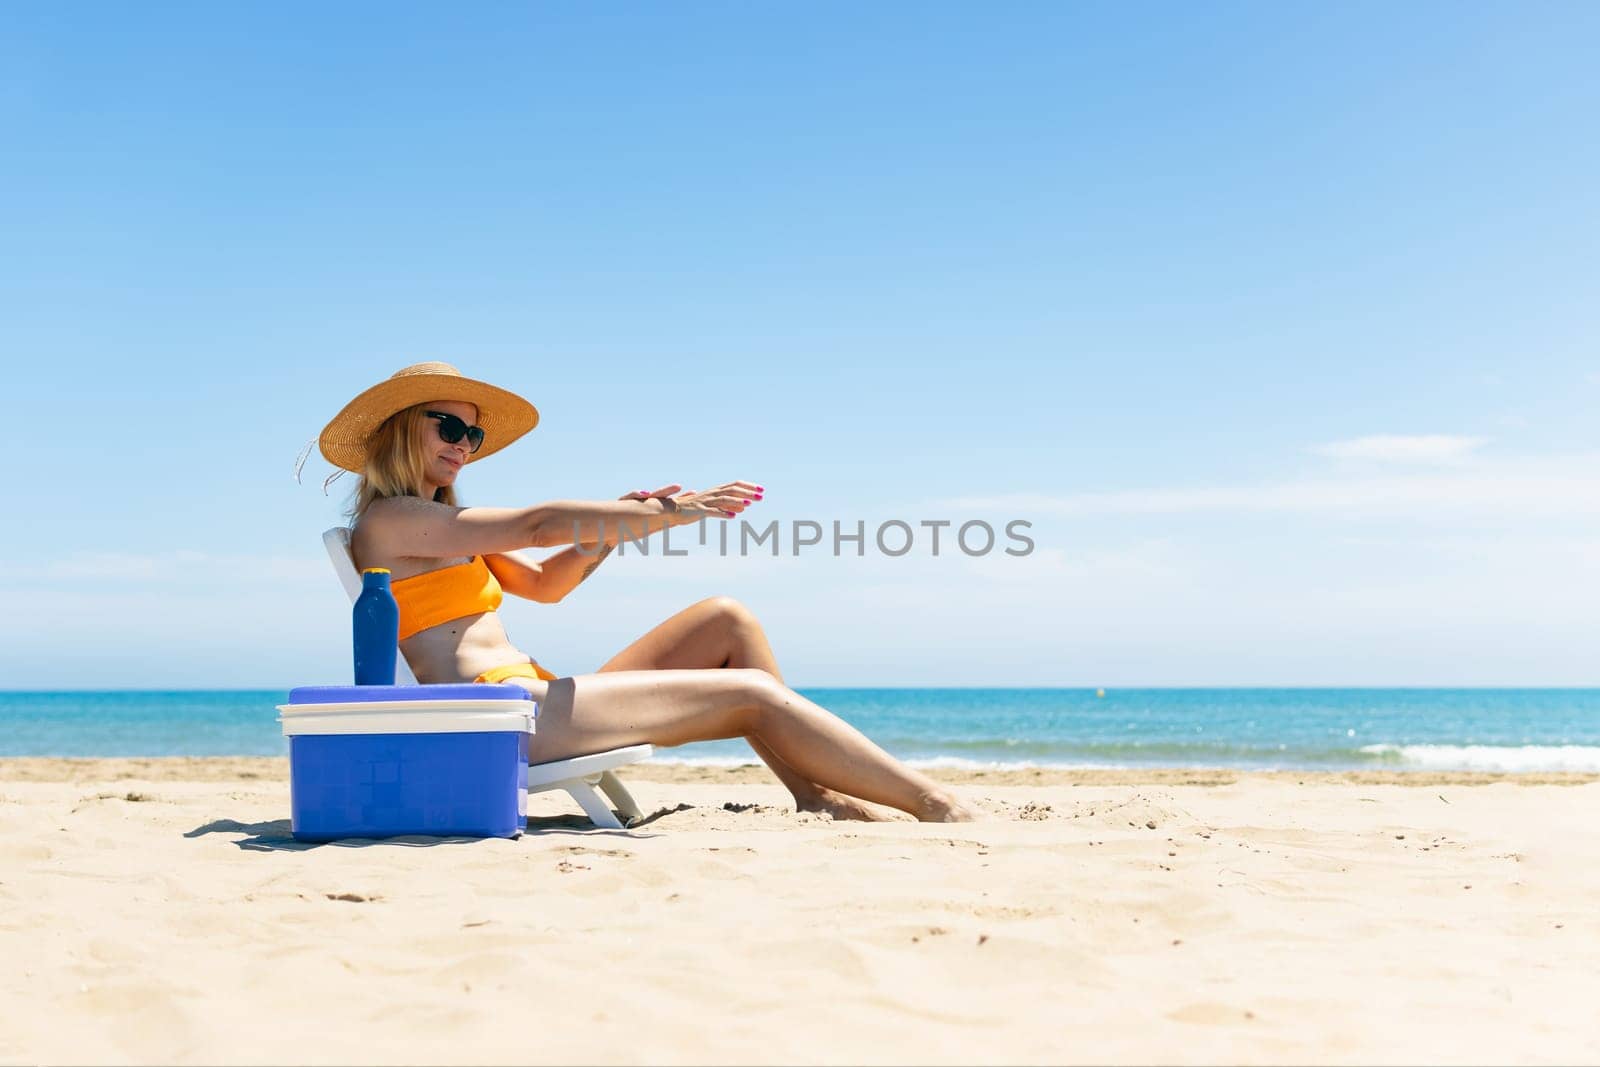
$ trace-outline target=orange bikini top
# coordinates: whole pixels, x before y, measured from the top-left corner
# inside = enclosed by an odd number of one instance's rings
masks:
[[[403,640],[425,629],[470,615],[498,610],[503,600],[502,588],[480,555],[465,563],[450,566],[391,582],[391,589],[399,609],[399,640]]]

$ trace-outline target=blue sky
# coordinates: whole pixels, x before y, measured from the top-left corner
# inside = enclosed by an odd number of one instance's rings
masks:
[[[14,5],[0,39],[0,330],[12,419],[12,501],[0,526],[0,687],[294,686],[346,674],[348,613],[317,543],[345,500],[320,493],[321,459],[295,485],[293,457],[351,395],[408,362],[438,358],[530,396],[545,415],[539,430],[462,480],[467,501],[507,505],[746,477],[766,484],[770,519],[1030,519],[1038,549],[1028,558],[615,558],[563,605],[510,605],[512,636],[557,670],[589,670],[658,620],[705,594],[733,593],[758,610],[795,684],[1598,684],[1600,307],[1597,7],[1585,4],[938,4]]]

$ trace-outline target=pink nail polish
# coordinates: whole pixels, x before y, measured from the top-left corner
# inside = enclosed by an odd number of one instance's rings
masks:
[[[757,493],[758,492],[764,492],[764,487],[758,485],[756,488]]]
[[[744,499],[743,502],[746,505],[750,505],[753,501],[749,499]]]

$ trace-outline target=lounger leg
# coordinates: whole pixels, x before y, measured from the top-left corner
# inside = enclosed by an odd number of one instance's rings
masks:
[[[605,771],[599,778],[599,787],[610,799],[613,805],[624,818],[626,825],[631,825],[644,817],[642,811],[622,781],[612,771]]]
[[[597,828],[606,829],[623,829],[622,825],[591,785],[582,780],[566,782],[562,786],[585,811]]]

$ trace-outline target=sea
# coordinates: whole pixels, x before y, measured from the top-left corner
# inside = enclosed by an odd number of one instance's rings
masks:
[[[1600,771],[1600,689],[1192,688],[1105,689],[1037,688],[816,688],[800,692],[851,723],[894,755],[917,766],[971,768],[1217,767],[1245,769],[1560,771]],[[120,691],[0,692],[0,755],[61,757],[287,755],[275,709],[288,701],[288,690]],[[658,758],[712,766],[755,762],[743,741],[719,741],[658,751]]]

